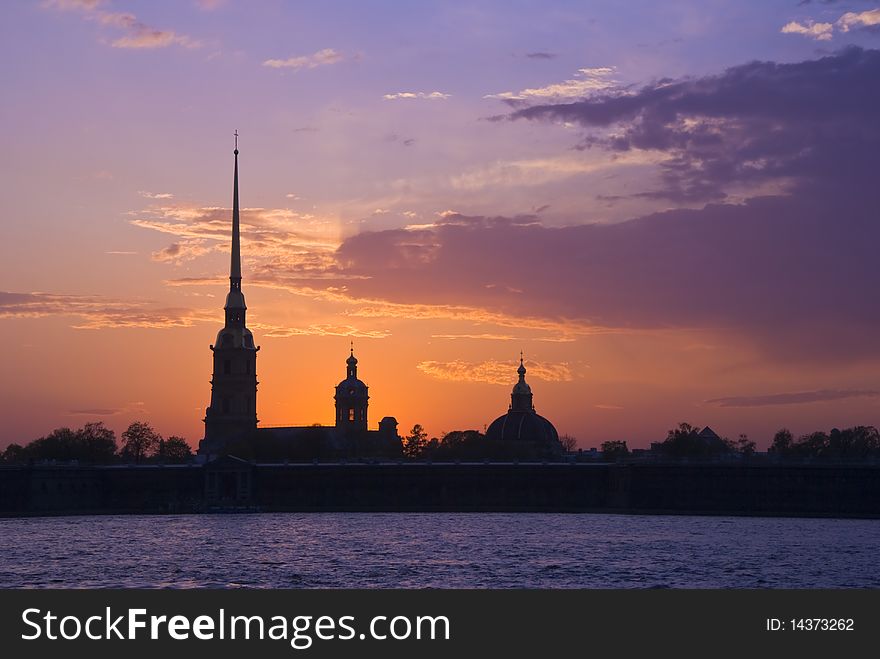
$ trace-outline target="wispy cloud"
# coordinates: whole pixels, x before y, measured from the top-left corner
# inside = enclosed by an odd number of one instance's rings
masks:
[[[880,26],[880,7],[862,12],[848,12],[844,14],[838,19],[837,24],[838,28],[843,32],[847,32],[851,29],[863,27],[873,27]]]
[[[780,31],[785,34],[798,34],[812,38],[821,41],[827,41],[832,39],[833,35],[833,24],[829,23],[818,23],[808,20],[804,24],[794,21],[785,24]]]
[[[126,12],[109,11],[103,8],[110,5],[109,0],[46,0],[43,6],[63,11],[77,11],[86,19],[97,23],[102,26],[124,31],[124,34],[111,42],[111,47],[126,49],[145,49],[162,48],[175,45],[191,48],[200,47],[200,43],[188,36],[173,31],[154,28],[138,20],[136,15]]]
[[[514,362],[493,361],[471,362],[457,360],[449,362],[424,361],[417,363],[417,369],[423,373],[435,379],[462,382],[474,382],[503,385],[516,383],[517,378],[516,369],[518,365]],[[526,362],[528,372],[527,377],[553,382],[570,381],[574,379],[570,366],[567,362]]]
[[[383,95],[383,99],[388,100],[410,100],[414,99],[437,100],[444,100],[450,98],[450,94],[437,91],[433,91],[431,92],[403,92],[391,93]]]
[[[819,390],[815,391],[748,396],[727,397],[708,400],[707,403],[716,405],[720,407],[758,407],[782,405],[807,404],[818,402],[824,402],[855,398],[875,397],[880,396],[880,392],[872,390]]]
[[[784,25],[781,29],[781,33],[802,35],[820,41],[830,41],[833,37],[835,28],[843,33],[858,29],[880,29],[880,8],[857,12],[847,12],[840,16],[835,23],[825,22],[818,22],[808,19],[803,22],[792,21]]]
[[[65,317],[77,317],[82,320],[72,326],[77,329],[140,328],[154,328],[189,327],[199,322],[217,322],[216,313],[193,309],[161,307],[147,301],[127,301],[100,296],[64,295],[37,292],[26,293],[0,292],[0,318],[37,318],[54,316]]]
[[[214,247],[206,245],[204,240],[196,239],[192,240],[173,243],[167,247],[152,253],[151,256],[152,260],[159,262],[170,263],[177,265],[196,258],[212,251]]]
[[[257,279],[262,272],[271,277],[272,273],[283,272],[286,277],[325,279],[339,276],[334,254],[338,244],[336,223],[308,214],[298,213],[288,209],[244,208],[241,212],[241,227],[243,254],[250,268],[251,276]],[[174,263],[206,254],[216,248],[227,249],[230,238],[231,209],[219,207],[201,207],[182,204],[169,204],[152,207],[136,213],[139,217],[130,221],[133,225],[175,236],[178,240],[153,255],[154,260]]]
[[[309,55],[297,56],[293,56],[286,59],[268,59],[263,62],[263,66],[280,69],[290,69],[294,70],[307,69],[313,69],[322,66],[330,65],[338,63],[345,59],[344,55],[332,48],[326,48]]]
[[[432,334],[431,339],[458,340],[464,339],[467,340],[484,340],[507,341],[515,340],[516,337],[509,335],[485,333],[479,334]]]
[[[344,306],[342,314],[350,317],[399,319],[416,321],[429,320],[451,320],[474,324],[518,329],[522,331],[543,333],[537,336],[529,336],[527,340],[554,342],[570,342],[581,336],[629,333],[633,330],[609,328],[575,320],[508,314],[474,306],[393,302],[382,299],[352,295],[343,287],[317,288],[303,284],[303,277],[296,275],[289,277],[283,273],[263,271],[248,278],[248,284],[278,289],[314,300]],[[166,285],[175,287],[198,286],[221,286],[228,283],[227,277],[188,277],[165,280]],[[342,273],[338,276],[347,280],[349,284],[360,279],[367,279],[363,275]]]
[[[593,92],[607,90],[616,86],[618,82],[610,77],[617,71],[614,67],[580,68],[574,78],[542,87],[528,88],[518,91],[508,91],[485,95],[484,98],[489,98],[514,101],[538,100],[542,101],[584,97]]]
[[[73,409],[68,412],[69,415],[74,416],[111,416],[119,414],[124,411],[122,408],[85,408],[83,409]]]
[[[145,411],[144,402],[140,401],[126,402],[122,407],[89,407],[75,408],[68,411],[67,415],[77,417],[93,417],[116,416],[124,414],[142,415]]]
[[[334,297],[338,296],[356,305],[347,312],[352,316],[378,318],[396,318],[416,320],[445,319],[552,333],[554,338],[569,338],[579,336],[609,333],[608,329],[579,322],[501,313],[482,308],[456,305],[403,303],[357,298],[337,293],[328,293]]]
[[[150,199],[171,199],[174,195],[171,193],[163,192],[165,193],[156,193],[142,190],[137,192],[141,196]]]
[[[256,323],[250,323],[250,328],[261,331],[262,336],[273,338],[287,338],[295,336],[333,336],[380,339],[389,337],[391,333],[387,330],[367,330],[344,324],[313,324],[306,327],[286,327],[268,324]]]
[[[535,59],[544,60],[553,59],[557,57],[557,53],[543,51],[529,52],[525,56],[530,59]]]
[[[581,157],[569,155],[543,158],[500,161],[477,167],[453,176],[450,182],[454,190],[476,190],[496,186],[536,186],[559,180],[623,167],[653,165],[663,161],[663,156],[644,150],[632,150],[624,153],[614,154],[612,158],[587,160]]]

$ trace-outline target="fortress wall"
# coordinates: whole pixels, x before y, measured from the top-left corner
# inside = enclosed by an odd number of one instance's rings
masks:
[[[353,463],[261,465],[242,462],[213,466],[0,467],[0,514],[158,513],[195,512],[218,510],[306,511],[497,511],[574,512],[581,511],[788,515],[880,516],[880,466],[870,465],[566,464],[497,464]]]

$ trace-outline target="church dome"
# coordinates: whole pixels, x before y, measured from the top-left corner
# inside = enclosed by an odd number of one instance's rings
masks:
[[[534,442],[544,445],[553,452],[560,446],[557,431],[550,421],[536,413],[533,404],[533,396],[532,391],[525,379],[526,369],[521,355],[520,365],[517,370],[518,380],[511,391],[511,404],[507,413],[494,420],[486,430],[486,440],[521,441]]]
[[[364,382],[356,378],[347,378],[339,383],[336,388],[338,393],[341,393],[347,396],[356,396],[361,395],[366,396],[368,388]]]
[[[558,443],[558,433],[550,421],[534,412],[511,410],[494,420],[489,426],[486,432],[486,440],[523,441],[529,441],[552,445]]]

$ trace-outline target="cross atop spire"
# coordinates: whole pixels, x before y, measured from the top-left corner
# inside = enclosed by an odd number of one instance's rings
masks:
[[[237,128],[234,133],[235,147],[234,146],[235,150],[234,153],[237,154],[238,152],[238,147],[237,140],[238,142],[238,137]]]

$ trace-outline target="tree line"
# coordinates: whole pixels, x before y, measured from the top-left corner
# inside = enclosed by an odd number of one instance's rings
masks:
[[[57,428],[45,436],[34,440],[23,446],[16,443],[10,444],[0,455],[3,463],[24,464],[46,461],[69,462],[73,461],[87,464],[142,463],[148,462],[185,463],[193,459],[192,450],[184,438],[177,436],[164,437],[147,422],[137,421],[130,424],[120,435],[121,443],[117,441],[115,433],[102,422],[91,422],[78,429],[72,429],[67,427]]]
[[[413,459],[444,461],[461,460],[497,460],[501,461],[514,460],[524,460],[551,459],[559,457],[552,447],[538,442],[489,440],[484,433],[477,430],[458,430],[442,433],[440,437],[429,438],[427,433],[421,424],[415,424],[409,434],[404,437],[402,447],[404,456]],[[562,446],[572,448],[577,442],[572,438],[560,438]]]
[[[816,431],[795,438],[789,429],[783,428],[775,434],[768,450],[768,455],[785,459],[814,458],[852,460],[880,458],[880,433],[874,426],[857,426],[841,430],[836,428],[828,432]],[[416,424],[403,441],[404,456],[415,459],[446,459],[536,457],[528,455],[530,447],[513,447],[509,441],[492,447],[481,432],[473,430],[444,433],[441,437],[429,439],[421,424]],[[666,438],[652,447],[653,452],[672,458],[710,458],[739,455],[747,458],[756,454],[757,444],[746,434],[740,434],[734,439],[723,437],[715,441],[708,441],[699,435],[699,427],[683,422],[668,432]],[[625,440],[604,441],[600,448],[602,459],[610,461],[625,460],[633,455]],[[568,453],[578,450],[576,438],[566,435],[559,437],[564,449]],[[525,455],[513,455],[517,450]]]
[[[767,455],[783,458],[815,458],[849,460],[860,460],[880,457],[880,433],[874,426],[856,426],[842,430],[835,428],[828,432],[818,431],[805,434],[796,439],[788,428],[780,429],[774,436]],[[745,434],[741,434],[734,440],[725,437],[715,441],[709,441],[700,436],[698,427],[681,422],[676,428],[669,430],[664,441],[652,446],[653,450],[668,457],[679,458],[708,458],[739,454],[748,458],[756,453],[756,443]],[[604,458],[614,460],[623,459],[631,455],[624,441],[603,442],[601,450]]]
[[[856,426],[842,430],[835,428],[828,432],[818,431],[807,434],[795,439],[788,429],[781,429],[775,434],[768,452],[781,456],[801,458],[860,459],[880,457],[880,433],[874,426]]]

